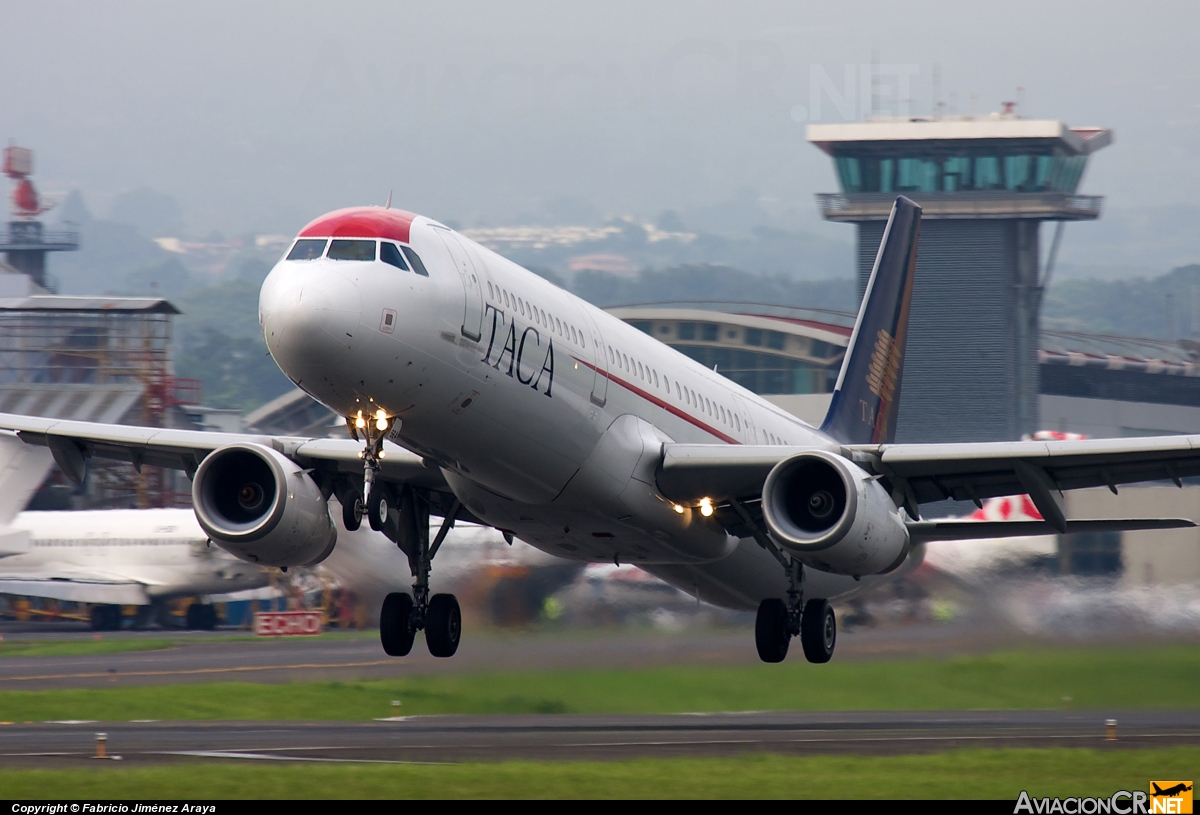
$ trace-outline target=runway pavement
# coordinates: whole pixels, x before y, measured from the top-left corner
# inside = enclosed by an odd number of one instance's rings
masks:
[[[614,630],[542,633],[495,631],[466,633],[456,656],[450,659],[431,658],[420,635],[412,654],[402,659],[386,657],[375,635],[344,634],[317,638],[253,639],[228,640],[239,632],[226,631],[208,635],[199,632],[131,631],[103,634],[104,638],[176,640],[169,649],[82,656],[0,657],[0,690],[76,688],[234,681],[273,683],[294,681],[376,679],[421,674],[492,670],[575,668],[632,668],[662,665],[757,665],[752,629],[708,628],[674,632]],[[1016,643],[1011,634],[965,626],[930,625],[891,630],[848,631],[839,637],[838,661],[983,651]],[[91,640],[86,631],[37,631],[0,625],[6,640]]]
[[[1065,746],[1115,749],[1200,743],[1200,712],[1111,712],[990,712],[731,713],[704,715],[633,716],[557,715],[433,716],[366,722],[212,722],[46,723],[0,726],[0,766],[94,766],[96,731],[107,734],[106,751],[126,765],[200,760],[246,762],[380,762],[391,763],[493,761],[520,759],[600,760],[682,756],[726,756],[749,753],[804,754],[893,754],[926,752],[963,747]],[[1118,740],[1105,740],[1105,719],[1118,719]]]

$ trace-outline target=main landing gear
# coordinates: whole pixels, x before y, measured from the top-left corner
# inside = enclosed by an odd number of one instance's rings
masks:
[[[789,585],[786,602],[778,598],[767,598],[761,602],[756,616],[755,637],[756,647],[761,660],[768,663],[780,663],[786,658],[791,638],[800,635],[802,649],[808,662],[825,663],[831,660],[836,642],[836,618],[833,610],[826,599],[813,599],[803,602],[804,567],[798,560],[784,553],[762,530],[739,502],[733,500],[732,505],[760,545],[774,556],[785,570]]]
[[[405,488],[401,494],[395,540],[408,557],[414,581],[411,595],[403,593],[390,593],[385,599],[380,618],[380,636],[385,652],[393,656],[404,656],[411,652],[417,630],[424,630],[429,653],[436,657],[451,657],[457,652],[462,628],[461,612],[457,599],[451,594],[429,595],[431,562],[454,524],[460,505],[457,499],[453,501],[434,540],[429,539],[430,498],[411,488]]]

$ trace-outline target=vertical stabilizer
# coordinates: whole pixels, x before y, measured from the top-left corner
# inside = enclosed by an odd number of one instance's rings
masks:
[[[44,447],[27,445],[13,433],[0,433],[0,529],[7,527],[26,506],[43,483],[53,464],[50,452]]]
[[[891,211],[829,408],[821,430],[838,441],[849,444],[886,443],[894,441],[896,416],[898,411],[921,214],[921,208],[909,199],[899,196]]]

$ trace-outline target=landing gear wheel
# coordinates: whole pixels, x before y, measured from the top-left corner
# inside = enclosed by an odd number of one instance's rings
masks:
[[[778,598],[769,598],[762,601],[757,612],[755,631],[755,642],[761,660],[768,663],[778,663],[784,660],[788,651],[791,634],[788,630],[788,612],[786,604]]]
[[[413,605],[412,598],[406,593],[390,593],[384,600],[380,618],[380,636],[382,645],[387,655],[400,657],[408,655],[412,649],[415,633],[411,624]]]
[[[210,604],[194,603],[187,608],[186,615],[186,629],[191,630],[211,630],[215,629],[217,621],[216,609]]]
[[[361,495],[356,490],[347,490],[343,497],[342,510],[342,516],[343,524],[346,530],[352,532],[359,529],[364,512],[364,508]]]
[[[831,659],[836,643],[836,621],[834,611],[826,600],[810,600],[805,604],[801,619],[801,644],[807,660],[813,663],[826,663]]]
[[[121,621],[120,607],[115,605],[93,605],[90,610],[90,626],[92,630],[97,631],[119,630]]]
[[[385,527],[388,517],[388,505],[386,493],[382,488],[376,486],[370,493],[366,503],[366,510],[371,530],[382,531]]]
[[[438,657],[450,657],[454,655],[459,644],[462,625],[460,607],[453,594],[439,594],[431,598],[426,616],[425,633],[427,646],[431,655]]]

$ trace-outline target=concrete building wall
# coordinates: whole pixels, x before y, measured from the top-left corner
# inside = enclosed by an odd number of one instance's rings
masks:
[[[1133,585],[1194,583],[1200,580],[1200,527],[1187,529],[1146,531],[1128,531],[1121,533],[1122,582]],[[1171,517],[1200,519],[1200,486],[1187,485],[1182,489],[1172,486],[1155,485],[1151,486],[1120,488],[1119,494],[1115,496],[1106,488],[1073,491],[1066,494],[1068,518],[1142,518]]]
[[[1103,438],[1200,433],[1200,406],[1187,406],[1052,395],[1043,394],[1039,397],[1042,429],[1081,433],[1097,438]]]
[[[1037,325],[1020,299],[1037,267],[1027,268],[1031,257],[1036,264],[1037,231],[1022,222],[1001,220],[933,220],[922,222],[896,436],[902,442],[1010,441],[1037,428],[1036,373]],[[879,222],[858,224],[858,289],[861,297],[873,266],[885,224]]]

